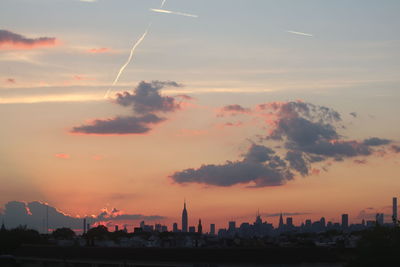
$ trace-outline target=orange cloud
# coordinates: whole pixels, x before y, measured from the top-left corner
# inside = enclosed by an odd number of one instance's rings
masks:
[[[25,50],[38,48],[45,47],[49,47],[57,45],[58,43],[57,39],[52,37],[29,38],[6,30],[0,30],[0,49],[12,49]]]
[[[83,75],[75,75],[74,74],[73,79],[78,81],[89,80],[95,80],[95,78],[90,78]]]
[[[103,47],[104,48],[94,48],[86,50],[86,52],[94,54],[107,53],[111,52],[111,49]]]
[[[104,157],[101,155],[95,155],[91,158],[94,160],[98,161],[103,159]]]
[[[63,153],[59,153],[54,155],[56,158],[65,159],[69,159],[70,157],[70,155],[68,154]]]

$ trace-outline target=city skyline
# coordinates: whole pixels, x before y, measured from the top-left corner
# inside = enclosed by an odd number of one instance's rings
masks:
[[[200,218],[205,232],[213,222],[217,229],[231,221],[252,222],[258,209],[265,220],[279,225],[279,215],[286,212],[295,224],[308,219],[316,221],[323,217],[328,221],[340,221],[342,214],[349,214],[349,223],[360,221],[364,217],[374,221],[378,213],[390,222],[392,214],[391,196],[399,196],[400,151],[399,84],[400,2],[395,0],[376,1],[364,0],[323,2],[316,0],[234,0],[190,0],[103,0],[91,1],[69,0],[3,0],[0,9],[0,117],[2,124],[0,134],[0,217],[9,209],[27,214],[38,212],[37,225],[43,225],[43,207],[48,203],[49,215],[75,223],[75,219],[93,215],[96,220],[115,218],[138,223],[142,220],[165,224],[182,223],[182,202],[185,197],[188,203],[188,226],[197,226]]]
[[[318,219],[311,219],[307,213],[305,219],[299,221],[296,217],[301,214],[295,212],[291,213],[282,212],[273,214],[262,214],[258,209],[253,218],[247,221],[243,218],[238,220],[234,219],[226,219],[224,223],[217,224],[207,218],[197,218],[195,217],[190,221],[199,223],[192,224],[188,223],[190,217],[186,205],[186,199],[184,199],[180,225],[173,219],[160,216],[146,216],[137,214],[133,215],[125,214],[115,208],[109,213],[104,210],[98,216],[74,217],[63,213],[45,203],[33,202],[21,207],[22,202],[10,202],[5,214],[0,214],[0,220],[4,226],[14,228],[18,226],[24,225],[44,233],[48,233],[58,228],[69,227],[75,231],[81,233],[85,233],[88,229],[100,225],[104,225],[110,230],[124,229],[127,231],[133,232],[138,227],[145,231],[167,231],[189,233],[198,232],[199,224],[204,233],[211,233],[213,228],[216,235],[220,230],[227,231],[232,228],[236,229],[245,224],[267,224],[274,229],[280,231],[289,224],[293,228],[304,227],[310,227],[315,222],[321,222],[324,228],[328,226],[337,229],[346,229],[353,225],[360,228],[360,225],[370,227],[376,224],[384,225],[385,224],[392,225],[393,221],[397,221],[397,197],[392,198],[391,214],[386,214],[379,212],[359,215],[355,217],[343,212],[338,218],[332,218],[328,219],[323,216]],[[270,222],[273,217],[279,219],[275,222]],[[209,223],[203,226],[204,219]],[[24,210],[24,214],[18,214],[18,208],[20,213]],[[49,229],[49,225],[54,225]],[[37,223],[41,224],[39,227]]]

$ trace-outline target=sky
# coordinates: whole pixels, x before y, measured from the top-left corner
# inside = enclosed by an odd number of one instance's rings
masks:
[[[339,222],[341,213],[348,213],[351,222],[372,219],[378,211],[390,215],[392,197],[399,196],[400,146],[399,110],[400,26],[400,2],[395,0],[318,1],[314,0],[217,0],[166,0],[164,4],[157,0],[2,0],[0,4],[0,147],[0,217],[11,225],[32,222],[29,207],[52,206],[57,217],[67,213],[70,226],[76,228],[73,218],[91,216],[94,222],[123,221],[131,227],[143,219],[151,223],[158,222],[169,225],[180,220],[184,198],[187,202],[190,225],[195,225],[200,217],[207,231],[210,222],[224,228],[230,220],[253,222],[258,209],[266,221],[276,224],[280,212],[293,216],[295,225],[307,219],[317,220],[323,216],[328,220]],[[123,68],[136,42],[131,61]],[[150,9],[172,11],[160,13]],[[38,230],[41,220],[35,219]]]

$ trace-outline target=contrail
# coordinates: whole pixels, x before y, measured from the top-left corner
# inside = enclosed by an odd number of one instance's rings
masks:
[[[301,32],[293,31],[287,31],[288,33],[297,34],[295,35],[300,35],[304,36],[313,37],[313,35],[311,34]]]
[[[126,62],[120,69],[117,75],[110,88],[109,88],[104,96],[104,98],[108,98],[113,86],[117,83],[121,75],[127,66],[128,66],[132,59],[134,54],[135,50],[145,38],[151,27],[151,23],[150,23],[143,34],[142,35],[134,44],[130,52],[130,54],[127,61]],[[163,7],[166,1],[167,0],[162,0],[160,7],[161,8]]]
[[[173,14],[178,15],[190,17],[197,18],[199,17],[197,15],[185,13],[172,11],[163,9],[150,9],[151,11],[161,13]]]
[[[111,86],[111,88],[109,88],[104,97],[105,98],[107,98],[112,88],[118,81],[122,73],[128,65],[132,59],[136,48],[137,48],[144,39],[146,36],[151,26],[151,24],[149,24],[145,31],[140,38],[136,41],[131,50],[128,59],[125,64],[121,67],[116,77]]]

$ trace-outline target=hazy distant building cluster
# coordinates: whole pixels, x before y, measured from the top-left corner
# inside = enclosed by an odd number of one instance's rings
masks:
[[[161,233],[165,232],[197,234],[210,236],[214,236],[220,238],[232,238],[236,237],[243,238],[260,238],[268,236],[278,236],[282,234],[313,233],[320,233],[328,231],[349,232],[360,231],[378,225],[382,225],[390,226],[397,223],[398,219],[397,214],[397,198],[394,196],[393,201],[392,222],[385,224],[383,213],[377,213],[375,220],[363,220],[357,224],[350,224],[348,214],[342,214],[341,218],[341,222],[334,222],[328,221],[323,217],[319,220],[314,221],[307,219],[299,225],[295,226],[293,217],[289,217],[284,218],[284,214],[280,214],[278,227],[274,227],[272,223],[268,223],[267,221],[263,221],[259,212],[256,215],[254,223],[244,222],[238,225],[236,221],[229,221],[226,228],[216,229],[216,224],[210,223],[209,232],[204,232],[201,218],[198,222],[197,226],[190,226],[188,222],[188,211],[185,201],[182,213],[181,228],[177,222],[173,223],[170,231],[166,225],[157,224],[153,225],[147,225],[143,220],[138,227],[134,227],[134,233],[149,233],[156,232]],[[118,226],[116,226],[115,231],[119,231]],[[125,227],[124,231],[128,232]],[[90,227],[88,225],[84,227]]]

